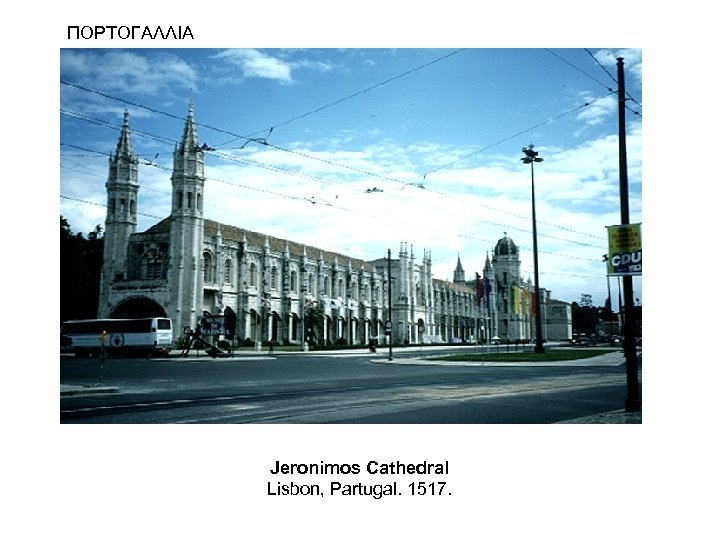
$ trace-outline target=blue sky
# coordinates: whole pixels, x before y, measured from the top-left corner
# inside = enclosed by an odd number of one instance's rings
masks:
[[[520,247],[523,277],[532,277],[530,169],[520,161],[523,147],[533,144],[545,161],[535,167],[540,283],[562,301],[578,301],[581,294],[591,294],[596,305],[601,305],[608,293],[602,256],[606,251],[606,226],[619,223],[616,57],[625,58],[628,169],[632,222],[642,222],[642,57],[640,49],[379,49],[322,49],[62,49],[60,60],[60,210],[75,231],[87,231],[104,222],[107,155],[114,150],[124,110],[129,110],[134,149],[140,156],[139,231],[169,214],[171,151],[182,132],[183,119],[192,100],[201,141],[216,149],[206,157],[205,214],[208,218],[371,261],[407,242],[418,256],[431,251],[435,278],[450,279],[459,253],[468,278],[482,270],[486,255],[506,232]],[[636,297],[642,298],[641,279],[635,279]],[[612,284],[616,308],[617,283]]]

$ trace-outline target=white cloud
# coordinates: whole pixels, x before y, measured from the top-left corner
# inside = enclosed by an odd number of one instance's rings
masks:
[[[617,113],[617,97],[614,95],[609,95],[607,96],[588,103],[590,104],[581,110],[578,115],[578,118],[590,125],[597,125],[601,123],[610,116]]]
[[[287,63],[277,58],[253,49],[228,49],[217,54],[215,57],[223,60],[230,64],[241,68],[244,77],[251,78],[264,78],[278,80],[288,83],[292,82],[291,66]]]
[[[597,51],[594,55],[595,59],[602,65],[607,68],[609,74],[615,79],[617,72],[617,66],[618,58],[623,58],[624,70],[627,76],[631,76],[641,83],[642,77],[642,49],[638,48],[624,49],[605,49]]]
[[[139,54],[130,50],[112,50],[104,52],[89,50],[78,50],[62,49],[61,77],[70,82],[111,93],[128,93],[132,95],[157,95],[163,93],[173,93],[179,89],[197,91],[197,74],[194,68],[185,61],[170,53],[166,52]]]

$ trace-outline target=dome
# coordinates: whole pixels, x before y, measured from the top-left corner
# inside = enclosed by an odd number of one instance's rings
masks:
[[[513,241],[513,240],[506,236],[499,240],[496,245],[494,251],[495,256],[512,255],[517,255],[518,251],[517,247]]]

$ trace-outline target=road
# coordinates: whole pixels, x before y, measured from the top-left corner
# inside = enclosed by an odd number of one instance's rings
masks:
[[[397,350],[393,362],[388,362],[386,354],[373,355],[366,352],[247,354],[225,359],[212,359],[203,355],[185,359],[174,357],[164,359],[110,358],[101,365],[98,360],[61,356],[61,388],[85,390],[75,395],[61,396],[60,417],[62,423],[333,423],[402,424],[499,423],[508,424],[551,423],[622,408],[626,394],[626,374],[618,353],[598,365],[566,364],[560,365],[432,364],[416,361],[424,354],[437,351]],[[118,391],[100,394],[87,393],[93,389],[110,389]]]

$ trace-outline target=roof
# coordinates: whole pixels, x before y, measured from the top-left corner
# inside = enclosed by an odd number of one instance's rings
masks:
[[[240,243],[245,239],[249,245],[264,246],[266,238],[272,251],[284,252],[286,245],[291,256],[302,257],[305,252],[310,260],[318,260],[321,254],[326,262],[333,263],[337,257],[338,264],[346,266],[351,263],[353,269],[361,269],[369,272],[373,271],[375,265],[370,262],[303,244],[226,224],[220,223],[214,220],[204,219],[204,233],[206,237],[212,237],[217,234],[218,228],[223,239]],[[470,284],[462,283],[453,283],[446,280],[433,278],[433,285],[440,285],[459,292],[474,292],[474,288]],[[147,234],[170,233],[171,217],[167,217],[140,234]],[[380,260],[385,261],[386,259],[379,259],[374,261],[376,263]]]
[[[285,239],[277,238],[266,234],[248,230],[204,218],[204,231],[205,237],[212,237],[216,235],[219,227],[222,239],[240,243],[245,239],[249,245],[264,247],[266,239],[272,251],[277,252],[285,252],[286,246],[291,256],[302,257],[305,252],[309,260],[319,260],[321,253],[324,260],[332,264],[337,257],[338,264],[346,266],[351,263],[353,269],[362,269],[366,271],[373,271],[374,265],[366,261],[341,254]],[[140,234],[170,233],[171,217],[167,217]]]
[[[513,240],[506,236],[504,238],[500,239],[497,243],[495,247],[494,252],[496,256],[505,255],[518,255],[518,249]]]

